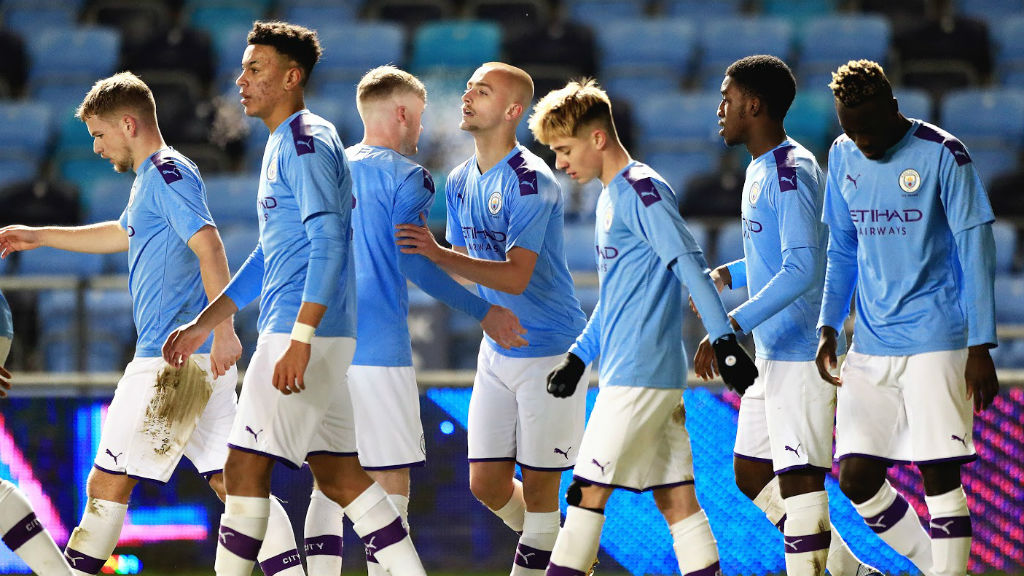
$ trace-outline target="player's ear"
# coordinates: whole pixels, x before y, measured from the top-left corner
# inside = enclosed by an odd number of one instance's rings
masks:
[[[749,99],[748,104],[748,110],[752,116],[756,117],[763,111],[763,107],[761,102],[759,98],[754,96]]]
[[[523,108],[522,104],[517,102],[512,102],[509,106],[506,112],[506,115],[509,120],[515,120],[521,117],[523,113]]]
[[[606,148],[608,141],[608,133],[599,128],[593,128],[591,135],[591,140],[595,149],[602,151]]]
[[[137,119],[129,114],[126,113],[122,115],[120,124],[123,132],[128,136],[135,136],[137,129]]]
[[[301,87],[302,81],[302,72],[300,68],[296,66],[293,66],[288,68],[284,78],[286,90],[293,90]]]

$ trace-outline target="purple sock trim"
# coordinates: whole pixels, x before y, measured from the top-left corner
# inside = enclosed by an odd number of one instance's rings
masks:
[[[285,570],[301,564],[301,556],[295,548],[262,561],[259,564],[265,576],[273,576]]]
[[[262,544],[262,540],[254,538],[225,526],[221,525],[218,532],[218,543],[232,553],[244,559],[255,562]]]
[[[550,559],[551,551],[539,549],[526,545],[520,542],[517,547],[515,554],[514,563],[528,569],[542,570],[547,567]]]
[[[3,542],[14,552],[37,534],[43,531],[43,527],[34,512],[29,512],[28,515],[20,520],[5,533],[2,537]]]
[[[930,535],[932,539],[959,538],[969,538],[973,536],[971,516],[956,516],[954,517],[932,518],[930,522]]]
[[[705,568],[690,572],[683,576],[714,576],[720,573],[720,563],[717,559],[713,564]]]
[[[831,542],[831,531],[808,535],[794,536],[784,536],[785,554],[795,554],[811,552],[828,549]]]
[[[890,507],[877,516],[869,517],[864,519],[865,523],[876,533],[885,532],[901,520],[906,514],[909,508],[909,504],[901,495],[897,494],[897,497]]]
[[[403,540],[408,534],[402,523],[401,518],[396,516],[395,520],[386,526],[362,537],[363,541],[368,553],[374,553]]]
[[[89,556],[83,553],[67,547],[64,552],[64,557],[70,567],[75,570],[89,574],[97,575],[106,562],[106,559],[100,559]]]
[[[548,564],[545,574],[547,576],[585,576],[585,572],[576,569],[560,566],[552,562]]]
[[[304,541],[304,550],[307,556],[324,555],[342,556],[343,552],[343,537],[335,535],[320,535],[322,536],[307,537]]]
[[[784,514],[775,525],[780,532],[784,532],[785,523],[787,518],[787,514]]]

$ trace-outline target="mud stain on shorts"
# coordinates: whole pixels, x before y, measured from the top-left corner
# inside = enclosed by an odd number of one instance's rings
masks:
[[[184,425],[190,430],[204,410],[212,394],[212,387],[206,373],[191,359],[178,369],[166,364],[157,376],[154,386],[154,393],[146,409],[142,431],[154,440],[156,454],[165,454],[173,447],[176,431]]]

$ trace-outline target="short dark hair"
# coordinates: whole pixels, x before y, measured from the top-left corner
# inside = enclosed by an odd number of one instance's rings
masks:
[[[313,68],[323,54],[316,31],[302,26],[279,21],[256,21],[247,37],[247,43],[251,45],[267,45],[273,47],[281,54],[296,62],[303,73],[302,85],[305,86]]]
[[[796,91],[796,79],[787,64],[777,57],[769,55],[754,55],[745,57],[731,64],[726,71],[726,75],[736,82],[744,93],[758,97],[764,105],[770,118],[779,121],[784,119],[795,97]]]

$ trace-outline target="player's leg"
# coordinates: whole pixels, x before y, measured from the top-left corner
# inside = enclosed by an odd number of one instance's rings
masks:
[[[588,573],[595,561],[600,544],[600,538],[605,518],[604,511],[607,501],[614,490],[610,487],[594,485],[583,479],[576,478],[570,486],[566,494],[568,506],[565,520],[551,552],[546,572],[547,576],[582,576]]]
[[[353,529],[360,537],[366,548],[383,568],[392,574],[413,576],[425,573],[409,534],[395,506],[384,489],[367,475],[355,456],[340,456],[324,454],[311,455],[307,459],[320,489],[326,496],[340,505],[353,524]]]
[[[537,470],[522,466],[522,485],[525,509],[523,528],[517,547],[511,573],[514,576],[525,576],[542,573],[549,563],[551,553],[560,530],[561,518],[558,501],[561,476],[561,471]]]
[[[930,524],[931,550],[934,574],[944,576],[963,576],[966,572],[972,540],[972,521],[960,475],[960,466],[977,458],[972,438],[973,421],[973,406],[967,395],[965,373],[967,350],[953,350],[916,355],[907,358],[907,367],[902,379],[907,407],[907,417],[913,445],[913,458],[921,471],[925,492],[925,501],[931,517]]]
[[[65,556],[75,575],[94,575],[98,573],[114,550],[120,535],[127,509],[128,500],[137,480],[124,474],[111,474],[94,467],[90,473],[87,483],[87,503],[81,520],[72,533],[65,549]]]
[[[259,554],[266,533],[271,510],[270,481],[274,460],[267,455],[244,451],[233,447],[229,451],[224,467],[225,491],[225,510],[222,516],[218,533],[218,543],[214,571],[219,575],[241,576],[250,574]]]
[[[26,496],[12,483],[6,480],[0,480],[0,536],[5,544],[21,558],[35,574],[42,576],[70,576],[71,571],[53,540],[36,516]]]
[[[304,550],[306,554],[307,568],[309,574],[318,575],[328,574],[333,576],[342,572],[344,509],[336,502],[327,497],[314,482],[304,525]]]
[[[694,487],[691,483],[654,490],[653,494],[655,502],[669,526],[680,572],[684,576],[714,576],[720,572],[719,556],[716,542],[706,515],[697,500]]]
[[[368,475],[383,488],[398,511],[406,530],[410,530],[408,514],[410,487],[410,477],[409,468],[400,468],[392,470],[367,470]],[[368,576],[383,576],[388,573],[380,565],[371,551],[367,550],[366,556]]]

